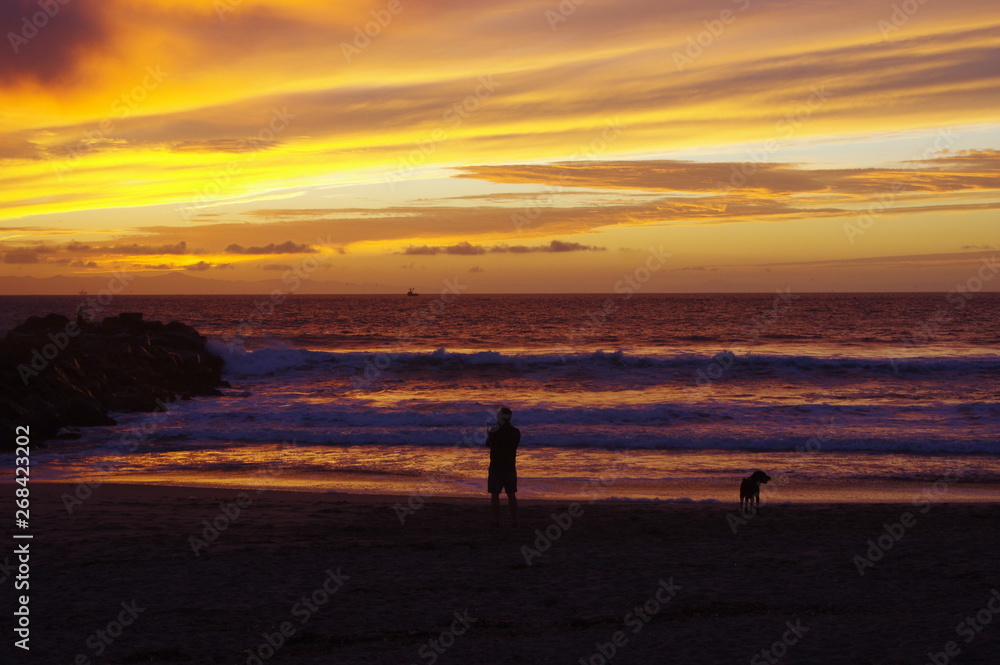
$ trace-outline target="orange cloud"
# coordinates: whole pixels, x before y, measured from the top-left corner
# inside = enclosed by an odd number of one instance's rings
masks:
[[[734,189],[757,190],[778,194],[829,192],[860,195],[883,191],[889,184],[904,192],[957,192],[969,190],[1000,190],[1000,150],[979,150],[909,162],[913,168],[816,169],[794,164],[745,162],[639,161],[566,162],[537,165],[509,165],[465,167],[459,170],[458,176],[507,183],[529,183],[549,186],[636,189],[649,191],[700,192],[731,193]]]

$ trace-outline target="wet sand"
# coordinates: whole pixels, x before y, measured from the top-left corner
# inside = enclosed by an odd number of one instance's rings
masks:
[[[81,503],[61,499],[78,491],[75,485],[35,483],[32,488],[30,559],[30,653],[15,649],[9,627],[2,651],[25,663],[511,663],[919,663],[939,653],[958,663],[1000,663],[1000,564],[1000,504],[765,504],[758,515],[742,519],[735,503],[523,502],[519,527],[492,527],[487,498],[413,501],[403,497],[103,484]],[[12,572],[2,586],[6,625],[17,608]],[[1,485],[2,504],[13,518],[13,485]],[[15,541],[7,535],[4,564],[15,563]]]

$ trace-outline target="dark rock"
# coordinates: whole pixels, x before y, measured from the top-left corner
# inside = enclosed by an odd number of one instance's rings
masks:
[[[61,415],[65,418],[66,424],[77,426],[102,426],[115,424],[114,420],[108,416],[100,401],[92,397],[84,396],[75,396],[66,401],[65,405],[60,411]]]
[[[123,313],[96,323],[80,318],[72,323],[67,317],[55,314],[30,319],[8,332],[0,346],[0,449],[13,447],[15,426],[29,425],[32,442],[67,436],[58,432],[64,426],[101,426],[116,424],[107,411],[161,411],[164,402],[201,396],[220,395],[217,386],[229,387],[221,378],[223,360],[206,349],[206,338],[191,327],[179,322],[145,322],[142,313]]]
[[[65,331],[70,322],[68,318],[62,315],[51,313],[43,317],[29,317],[27,321],[23,324],[14,328],[12,332],[30,335],[34,335],[51,331]]]

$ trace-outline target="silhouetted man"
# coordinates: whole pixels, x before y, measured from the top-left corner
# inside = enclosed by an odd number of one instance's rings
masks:
[[[501,407],[497,413],[497,425],[489,429],[486,444],[490,449],[490,462],[488,478],[488,491],[492,496],[491,500],[495,527],[500,525],[500,492],[506,491],[513,525],[517,526],[517,504],[516,495],[517,487],[516,454],[520,439],[520,431],[509,423],[513,413],[508,407]]]

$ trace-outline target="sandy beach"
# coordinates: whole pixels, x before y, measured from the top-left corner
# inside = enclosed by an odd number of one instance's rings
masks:
[[[594,663],[925,663],[939,653],[937,662],[1000,663],[1000,611],[999,504],[764,505],[759,515],[740,522],[735,504],[597,502],[587,503],[524,502],[519,527],[491,528],[487,500],[428,500],[411,512],[398,509],[407,498],[103,484],[81,503],[63,501],[75,485],[33,484],[30,559],[30,653],[14,648],[9,628],[4,649],[20,663]],[[10,578],[4,584],[5,616],[17,609]],[[19,542],[8,537],[4,563],[9,566]],[[13,514],[13,486],[4,485],[3,503]]]

